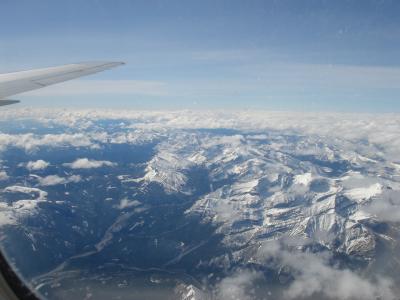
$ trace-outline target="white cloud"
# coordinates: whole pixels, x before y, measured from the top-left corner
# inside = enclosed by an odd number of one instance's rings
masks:
[[[127,208],[131,207],[135,207],[141,205],[141,204],[142,203],[137,200],[129,200],[125,198],[123,200],[122,198],[117,208],[121,210]]]
[[[396,190],[385,190],[382,195],[373,199],[371,203],[370,203],[362,209],[368,213],[375,215],[379,220],[389,222],[400,222],[400,191]]]
[[[294,268],[296,274],[294,281],[285,292],[288,299],[306,298],[320,294],[325,295],[333,299],[370,299],[372,300],[381,298],[384,299],[395,299],[395,296],[391,290],[391,280],[379,278],[375,282],[364,278],[353,272],[348,269],[339,269],[328,265],[326,261],[318,255],[307,253],[292,256],[288,254],[284,257],[284,262]]]
[[[1,180],[5,180],[9,179],[9,177],[6,172],[7,171],[0,171],[0,182]]]
[[[352,114],[330,113],[302,113],[255,111],[150,111],[90,109],[69,110],[53,109],[24,109],[16,110],[11,108],[3,110],[2,120],[11,120],[32,118],[47,124],[61,124],[73,128],[85,128],[94,121],[101,119],[121,119],[135,122],[131,126],[132,130],[140,130],[142,135],[152,130],[163,131],[172,128],[227,128],[243,130],[270,131],[277,131],[300,134],[317,135],[330,138],[333,143],[347,141],[346,147],[355,147],[360,150],[370,149],[375,145],[379,145],[382,150],[372,152],[373,156],[383,156],[400,162],[400,117],[396,114]],[[34,149],[42,145],[66,145],[88,147],[97,142],[107,141],[107,134],[100,134],[92,132],[87,133],[37,136],[31,134],[15,135],[0,134],[0,148],[10,145],[14,145],[27,150]],[[356,143],[357,140],[368,141],[369,147],[364,143]]]
[[[83,179],[78,175],[72,175],[68,177],[61,177],[57,175],[48,175],[50,176],[42,177],[38,177],[39,185],[44,186],[50,186],[62,184],[72,183],[76,183],[81,181]]]
[[[116,163],[115,163],[108,161],[104,161],[90,160],[87,158],[80,158],[71,163],[64,163],[63,166],[68,167],[72,169],[85,169],[98,168],[106,166],[111,167],[116,166]]]
[[[31,171],[36,170],[42,170],[48,167],[49,165],[49,163],[43,160],[38,160],[36,161],[30,161],[26,164],[26,168]]]
[[[94,121],[101,119],[123,119],[129,122],[134,121],[130,127],[134,130],[140,130],[142,135],[152,130],[162,131],[173,128],[227,128],[243,130],[270,131],[279,131],[289,133],[316,135],[330,138],[333,143],[347,141],[346,147],[355,147],[361,150],[369,149],[378,144],[382,150],[373,152],[374,156],[384,156],[400,162],[400,118],[398,114],[354,114],[332,113],[301,113],[257,111],[152,111],[89,109],[71,109],[67,110],[55,109],[4,109],[1,119],[5,120],[27,119],[31,118],[47,124],[60,124],[73,128],[85,128]],[[0,134],[0,148],[12,145],[28,150],[47,145],[66,145],[87,147],[101,141],[108,142],[107,138],[113,138],[104,133],[87,132],[87,133],[36,136],[31,134],[14,135]],[[369,147],[364,143],[354,143],[358,140],[369,141]]]
[[[100,142],[103,140],[101,138],[95,135],[89,135],[81,133],[71,134],[55,134],[35,135],[31,133],[23,134],[17,134],[13,135],[9,134],[0,134],[0,150],[3,150],[8,147],[12,146],[23,149],[28,152],[37,150],[40,147],[60,147],[64,146],[81,147],[96,147],[96,142]]]
[[[290,250],[281,243],[277,241],[272,241],[264,243],[259,249],[258,257],[262,257],[264,261],[273,258],[279,265],[288,267],[291,271],[294,280],[285,290],[283,295],[285,299],[306,299],[311,297],[322,296],[332,299],[341,299],[345,300],[358,299],[372,300],[379,299],[385,299],[392,300],[396,299],[393,289],[393,282],[389,279],[378,274],[373,278],[366,278],[353,271],[333,266],[329,263],[330,257],[327,253],[315,253]]]
[[[5,192],[14,193],[20,193],[32,195],[37,195],[37,200],[46,200],[48,193],[40,189],[31,187],[19,186],[8,186],[10,187],[6,187],[3,191]]]
[[[217,285],[215,293],[216,293],[216,299],[227,300],[247,300],[254,299],[253,291],[254,281],[259,278],[262,277],[262,273],[258,272],[251,271],[245,270],[240,270],[230,276],[226,277]]]
[[[215,198],[219,200],[217,201],[211,202],[212,208],[216,215],[215,216],[217,222],[231,222],[234,220],[238,219],[238,217],[241,213],[241,203],[237,203],[233,202],[230,198],[226,199],[221,198],[221,199]],[[213,193],[210,198],[213,197],[213,196],[218,193]]]

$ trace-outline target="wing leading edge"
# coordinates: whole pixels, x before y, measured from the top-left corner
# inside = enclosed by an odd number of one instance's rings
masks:
[[[83,76],[99,72],[125,64],[122,62],[87,62],[85,63],[79,63],[47,68],[24,71],[2,74],[0,74],[0,106],[18,103],[18,100],[10,100],[6,98],[17,94],[45,87],[54,84],[77,78]]]

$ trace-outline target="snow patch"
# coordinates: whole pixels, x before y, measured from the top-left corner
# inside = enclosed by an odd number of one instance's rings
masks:
[[[312,174],[310,173],[306,173],[302,174],[296,175],[294,177],[294,184],[298,184],[307,186],[311,183],[312,179]]]
[[[35,214],[37,210],[38,203],[45,202],[47,201],[47,192],[44,191],[37,188],[26,187],[22,186],[9,186],[4,189],[1,193],[20,193],[24,194],[29,197],[35,197],[35,199],[24,199],[18,200],[10,204],[4,202],[0,202],[0,226],[7,225],[18,225],[21,219]]]
[[[368,187],[355,188],[347,191],[343,194],[349,198],[358,202],[358,203],[362,202],[382,193],[383,189],[383,187],[380,183],[377,183],[373,184]]]

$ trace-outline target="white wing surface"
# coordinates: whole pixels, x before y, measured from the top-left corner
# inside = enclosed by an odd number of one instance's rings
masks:
[[[87,62],[85,63],[79,63],[47,68],[24,71],[2,74],[0,74],[0,106],[17,103],[20,101],[5,99],[16,94],[41,88],[54,84],[102,71],[124,64],[121,62]]]

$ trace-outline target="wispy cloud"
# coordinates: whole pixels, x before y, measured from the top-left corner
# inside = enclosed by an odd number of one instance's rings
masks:
[[[288,91],[300,88],[306,89],[311,87],[316,90],[329,88],[331,93],[336,92],[338,88],[350,88],[357,91],[360,88],[377,89],[388,88],[399,89],[398,83],[400,79],[400,67],[373,66],[363,65],[337,64],[299,63],[291,62],[268,62],[268,59],[260,59],[241,64],[236,66],[236,71],[247,78],[251,78],[255,84],[264,85],[266,93],[270,88],[284,88]]]
[[[123,198],[118,205],[114,206],[118,209],[122,210],[127,208],[134,207],[141,205],[141,204],[142,203],[137,200],[130,200],[126,198]]]
[[[51,96],[74,95],[102,95],[106,94],[115,95],[135,95],[158,96],[168,95],[168,87],[167,83],[159,81],[131,80],[75,80],[48,87],[44,89],[39,89],[28,93],[33,96]]]
[[[72,175],[68,177],[61,177],[57,175],[48,175],[50,176],[42,177],[38,177],[39,183],[39,185],[44,186],[50,186],[62,184],[72,183],[76,183],[81,181],[83,179],[78,175]]]
[[[203,61],[218,62],[235,61],[247,59],[252,59],[257,52],[259,55],[259,51],[244,49],[223,49],[221,50],[211,50],[195,51],[191,53],[191,58],[196,61]]]

